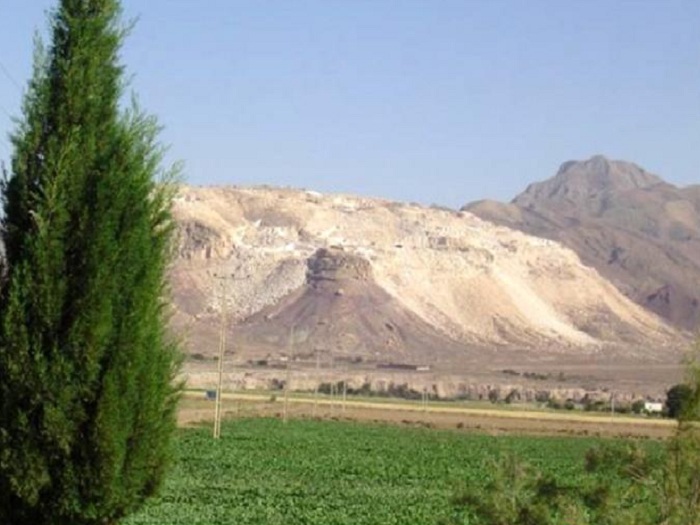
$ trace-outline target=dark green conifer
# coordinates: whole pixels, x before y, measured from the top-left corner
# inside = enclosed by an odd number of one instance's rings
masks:
[[[14,151],[3,185],[2,237],[5,249],[0,306],[0,523],[13,525],[112,524],[133,511],[159,488],[168,459],[178,388],[174,383],[179,349],[166,333],[167,309],[165,276],[173,227],[170,214],[171,191],[161,178],[162,150],[157,142],[158,125],[137,109],[120,110],[124,74],[118,52],[124,35],[118,0],[62,0],[51,16],[51,42],[38,57],[24,102],[23,115],[12,138]]]

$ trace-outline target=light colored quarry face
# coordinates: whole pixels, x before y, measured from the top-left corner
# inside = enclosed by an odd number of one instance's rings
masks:
[[[563,352],[597,352],[611,344],[660,349],[679,345],[683,337],[656,317],[625,298],[617,289],[581,262],[573,252],[552,241],[536,238],[483,221],[469,213],[436,209],[375,199],[293,190],[261,188],[182,188],[173,208],[180,227],[179,248],[172,275],[177,323],[190,326],[213,320],[221,310],[223,293],[215,275],[228,275],[227,310],[233,319],[241,320],[274,304],[306,284],[307,260],[320,248],[332,248],[369,262],[370,278],[407,310],[455,341],[485,345],[517,345],[535,348],[544,346]]]

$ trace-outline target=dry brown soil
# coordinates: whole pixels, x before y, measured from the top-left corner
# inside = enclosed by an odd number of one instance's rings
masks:
[[[315,418],[383,423],[469,432],[482,432],[495,435],[504,434],[593,436],[661,439],[670,437],[675,429],[675,421],[650,418],[618,415],[528,410],[513,408],[477,408],[443,404],[430,404],[384,401],[373,401],[348,399],[344,407],[341,400],[320,399],[316,403],[312,397],[290,397],[288,405],[288,418]],[[222,401],[225,418],[252,417],[284,417],[284,397],[265,394],[225,394]],[[206,425],[213,420],[214,402],[207,400],[202,392],[188,392],[181,403],[178,421],[181,426],[200,424]]]

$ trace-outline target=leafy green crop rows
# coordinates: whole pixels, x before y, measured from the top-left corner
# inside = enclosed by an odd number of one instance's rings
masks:
[[[182,430],[178,437],[176,462],[160,498],[125,523],[132,524],[192,524],[377,525],[433,525],[451,513],[449,499],[457,485],[480,483],[488,476],[492,456],[501,451],[512,451],[533,465],[564,480],[579,476],[585,451],[600,441],[592,438],[558,438],[496,437],[432,430],[337,422],[291,421],[287,424],[271,419],[248,419],[225,423],[219,443],[211,440],[209,428]]]

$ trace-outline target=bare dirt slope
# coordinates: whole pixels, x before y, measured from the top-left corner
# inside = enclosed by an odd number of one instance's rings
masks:
[[[582,162],[571,161],[562,165],[555,176],[545,181],[532,184],[510,203],[480,201],[466,205],[464,209],[492,222],[560,242],[575,251],[584,263],[595,268],[631,299],[683,329],[697,330],[700,319],[700,191],[697,186],[679,189],[633,164],[597,156]]]
[[[675,360],[683,337],[659,318],[630,301],[596,271],[581,264],[577,254],[559,244],[485,222],[470,213],[434,209],[376,199],[272,188],[182,188],[174,209],[181,233],[178,258],[172,270],[176,325],[184,332],[191,352],[211,356],[215,351],[222,305],[235,326],[230,327],[240,359],[287,353],[292,331],[295,351],[304,354],[329,348],[343,356],[371,356],[378,361],[439,361],[445,365],[482,352],[527,352],[543,356],[621,355],[658,361]]]
[[[317,350],[333,353],[337,359],[368,361],[377,358],[405,363],[436,363],[467,352],[467,348],[421,318],[388,293],[373,280],[371,265],[368,260],[340,249],[327,249],[321,248],[308,259],[307,281],[302,286],[273,305],[267,307],[243,321],[236,330],[235,338],[241,347],[255,348],[266,355],[278,353],[280,348],[298,357],[315,358],[309,352]]]

